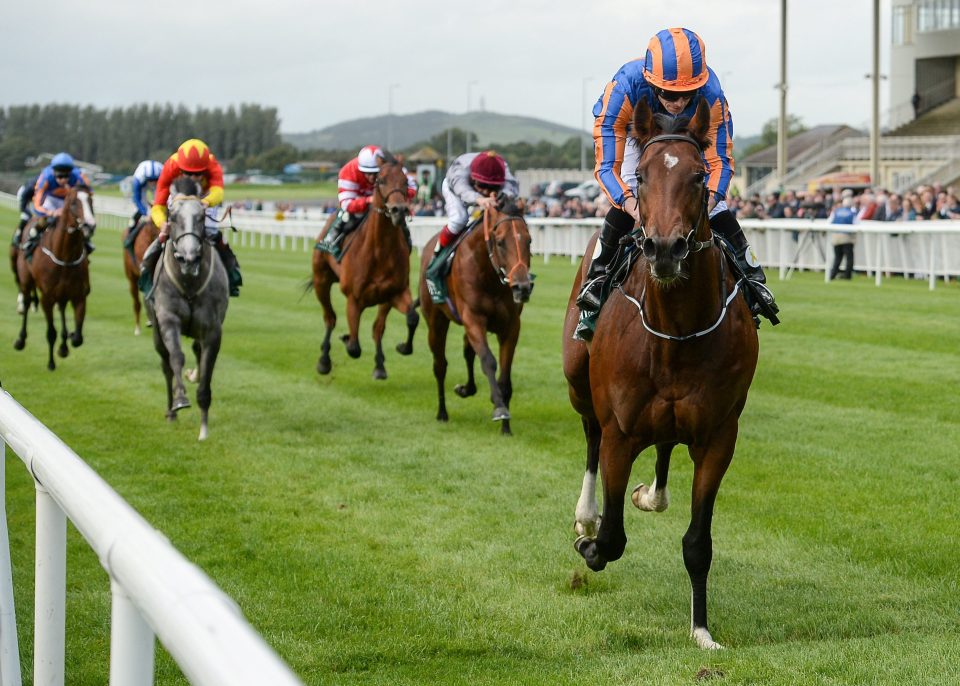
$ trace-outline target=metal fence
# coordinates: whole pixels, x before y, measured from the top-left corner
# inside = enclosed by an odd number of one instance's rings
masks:
[[[110,578],[112,605],[109,681],[111,686],[149,686],[154,683],[154,642],[158,638],[192,684],[203,686],[303,685],[243,617],[237,606],[198,568],[181,555],[162,534],[153,528],[61,440],[4,391],[0,391],[0,459],[8,444],[34,477],[36,488],[35,626],[33,684],[63,686],[65,677],[66,524],[68,518],[93,549]],[[5,502],[4,470],[0,467],[0,494],[4,494],[0,531],[0,685],[21,686],[21,681]]]

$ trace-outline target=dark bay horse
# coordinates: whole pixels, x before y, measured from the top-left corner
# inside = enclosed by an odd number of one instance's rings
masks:
[[[159,234],[159,230],[148,215],[140,219],[138,223],[139,229],[136,234],[132,247],[132,251],[125,246],[123,250],[124,272],[129,284],[129,288],[133,302],[135,322],[134,335],[140,335],[141,302],[138,281],[140,274],[140,265],[146,250]],[[124,244],[130,233],[138,227],[131,227],[123,233]]]
[[[524,305],[529,299],[533,286],[530,275],[530,236],[521,208],[511,205],[503,210],[493,209],[484,211],[481,225],[472,229],[456,250],[448,280],[448,301],[443,304],[433,304],[427,289],[425,275],[437,237],[433,237],[424,248],[421,260],[420,299],[429,329],[429,343],[433,356],[433,370],[438,389],[438,421],[448,421],[444,385],[447,367],[445,348],[450,321],[462,324],[465,328],[463,351],[468,374],[467,383],[455,386],[455,393],[461,397],[469,397],[477,393],[474,375],[474,360],[479,355],[482,370],[490,385],[490,396],[494,407],[492,420],[502,422],[501,434],[511,434],[509,405],[512,395],[511,368],[520,332],[520,316]],[[495,334],[499,342],[500,375],[497,379],[497,362],[487,343],[487,332]]]
[[[712,559],[711,522],[716,494],[735,449],[739,420],[757,364],[758,340],[748,308],[718,246],[713,241],[706,210],[705,168],[701,152],[708,144],[709,110],[702,99],[692,120],[674,120],[652,113],[642,100],[634,113],[634,134],[641,149],[638,171],[641,232],[635,240],[636,266],[602,308],[591,345],[571,339],[579,316],[575,302],[588,262],[585,258],[573,285],[564,326],[563,358],[571,402],[581,417],[587,444],[586,471],[575,515],[576,549],[596,572],[621,557],[627,541],[623,521],[624,497],[634,459],[647,447],[656,446],[655,478],[649,487],[642,484],[633,491],[633,503],[643,511],[663,511],[668,505],[667,478],[671,453],[676,444],[686,444],[694,466],[690,524],[682,540],[683,559],[692,587],[691,634],[700,648],[719,648],[708,630],[706,582]],[[602,472],[603,514],[599,516],[595,492],[598,463]]]
[[[181,334],[193,338],[193,350],[198,362],[198,377],[197,399],[201,412],[200,441],[208,436],[208,413],[212,399],[211,382],[214,368],[221,344],[222,328],[228,306],[229,296],[227,273],[214,247],[205,237],[205,207],[200,200],[201,186],[190,178],[180,177],[173,182],[169,221],[169,237],[154,272],[153,289],[146,299],[148,315],[153,325],[154,346],[160,356],[167,389],[167,420],[174,421],[178,411],[190,406],[183,382],[184,355],[180,345]]]
[[[351,358],[359,358],[361,351],[358,334],[361,313],[368,307],[379,306],[373,328],[373,336],[376,347],[374,379],[387,379],[382,343],[387,316],[391,308],[395,308],[406,316],[408,339],[396,346],[399,354],[408,355],[413,352],[413,337],[420,318],[413,306],[409,285],[410,248],[405,235],[406,219],[408,215],[407,178],[401,164],[388,154],[378,176],[370,210],[358,228],[345,238],[341,263],[337,262],[329,253],[314,250],[312,261],[314,291],[323,309],[325,328],[317,370],[321,375],[331,372],[330,341],[337,318],[331,303],[331,287],[338,281],[347,301],[348,334],[341,337]]]
[[[20,290],[25,304],[36,300],[36,290],[41,291],[40,301],[47,323],[47,340],[49,348],[48,369],[55,370],[53,349],[57,336],[54,320],[54,307],[59,308],[61,324],[61,343],[58,349],[59,357],[66,357],[69,352],[67,341],[68,335],[73,346],[78,348],[83,342],[82,330],[85,316],[86,298],[90,291],[89,268],[84,238],[96,225],[91,191],[86,187],[78,185],[70,189],[64,199],[63,207],[53,226],[44,231],[29,262],[21,249],[17,253],[17,273]],[[14,345],[16,351],[25,348],[29,307],[25,307],[22,316],[22,327]],[[67,330],[66,307],[69,302],[73,306],[75,327],[72,333]]]

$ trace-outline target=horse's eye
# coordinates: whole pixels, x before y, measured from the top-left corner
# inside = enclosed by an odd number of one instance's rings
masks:
[[[506,245],[506,241],[503,239],[499,239],[496,241],[498,249],[504,249]]]
[[[694,182],[702,184],[706,178],[706,173],[701,171],[694,174]]]

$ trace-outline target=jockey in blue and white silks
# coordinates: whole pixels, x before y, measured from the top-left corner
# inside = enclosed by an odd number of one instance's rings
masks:
[[[136,210],[132,218],[131,226],[135,226],[141,217],[149,214],[153,198],[148,196],[148,191],[152,195],[156,188],[157,181],[164,165],[157,160],[144,160],[137,166],[132,178],[132,197]]]

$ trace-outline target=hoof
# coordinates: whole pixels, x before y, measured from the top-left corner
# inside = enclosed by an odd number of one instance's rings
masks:
[[[317,372],[322,375],[330,374],[331,368],[331,361],[328,359],[320,358],[317,363],[316,368]]]
[[[358,342],[352,345],[349,342],[346,346],[346,350],[348,354],[351,358],[358,359],[361,355],[361,348]]]
[[[141,328],[138,326],[136,326],[134,330],[134,335],[136,336],[140,336],[141,334]]]
[[[510,419],[504,419],[501,424],[501,436],[507,436],[512,437],[512,432],[510,426]]]
[[[492,421],[498,421],[509,420],[511,417],[509,411],[506,407],[501,406],[494,409],[492,417]]]
[[[722,650],[724,646],[714,641],[709,631],[704,627],[698,627],[692,630],[691,635],[697,644],[699,648],[706,650]]]
[[[594,571],[600,571],[604,569],[607,562],[599,557],[595,540],[584,536],[579,536],[574,543],[574,548],[584,559],[589,568]]]
[[[202,423],[201,426],[198,438],[198,441],[205,441],[208,436],[208,428],[206,423]]]
[[[387,373],[384,368],[375,368],[373,372],[372,376],[374,380],[387,380]]]
[[[584,538],[593,539],[597,536],[602,518],[598,515],[596,520],[583,522],[575,520],[574,527],[575,532],[579,538]]]
[[[635,506],[642,511],[661,512],[666,510],[669,503],[669,498],[665,491],[662,499],[655,499],[655,481],[654,485],[648,486],[642,483],[637,486],[632,492],[631,496],[631,500]]]
[[[71,334],[71,341],[72,345],[76,348],[82,346],[84,340],[82,335],[76,334]]]
[[[464,398],[470,397],[476,394],[476,386],[470,386],[463,384],[459,384],[455,386],[454,391],[459,397]]]
[[[448,415],[445,409],[438,412],[436,417],[437,421],[445,423],[448,422]]]
[[[171,407],[171,411],[175,413],[180,410],[185,409],[191,407],[191,403],[189,401],[186,397],[178,397],[180,398],[175,398]]]
[[[413,345],[408,345],[404,342],[405,343],[397,343],[396,349],[399,354],[407,356],[413,353]]]
[[[58,355],[62,358],[66,358],[69,354],[69,349],[65,343],[58,348]]]
[[[25,346],[25,339],[17,339],[16,341],[15,339],[13,346],[15,350],[23,350]]]
[[[172,422],[176,421],[177,417],[176,413],[172,410],[168,410],[165,414],[165,416],[168,422]]]
[[[55,363],[52,360],[48,362],[47,369],[50,371],[54,371],[56,367]]]

